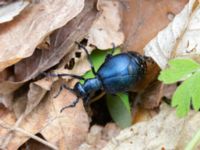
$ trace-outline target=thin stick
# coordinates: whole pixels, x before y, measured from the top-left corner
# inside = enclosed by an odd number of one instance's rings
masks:
[[[13,127],[14,128],[18,127],[22,120],[23,120],[24,116],[24,115],[25,114],[21,115],[12,127],[12,128],[8,128],[9,130],[7,134],[2,141],[4,142],[2,142],[3,144],[1,146],[2,149],[6,149],[5,148],[8,144],[11,139],[12,139],[13,135]]]
[[[26,131],[18,127],[9,127],[8,125],[4,125],[7,124],[2,121],[0,121],[0,126],[11,131],[16,131],[20,132],[29,137],[47,146],[55,150],[59,150],[57,149],[59,148],[54,145],[48,142],[41,138]]]
[[[18,127],[13,130],[17,131],[23,133],[23,134],[28,136],[29,137],[30,137],[35,140],[51,148],[55,150],[58,150],[58,146],[57,148],[56,146],[52,144],[37,136],[30,133],[25,130],[22,129]]]

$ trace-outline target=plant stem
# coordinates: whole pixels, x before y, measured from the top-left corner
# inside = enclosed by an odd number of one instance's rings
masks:
[[[198,131],[195,135],[187,145],[185,149],[186,150],[194,150],[196,145],[197,145],[200,140],[200,130],[198,130]]]

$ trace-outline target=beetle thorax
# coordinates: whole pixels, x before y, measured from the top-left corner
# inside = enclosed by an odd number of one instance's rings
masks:
[[[101,89],[102,85],[101,80],[100,82],[99,78],[95,77],[97,78],[93,78],[85,80],[86,81],[82,84],[79,82],[75,85],[74,90],[77,94],[77,96],[84,97],[89,96],[90,93],[97,91]]]

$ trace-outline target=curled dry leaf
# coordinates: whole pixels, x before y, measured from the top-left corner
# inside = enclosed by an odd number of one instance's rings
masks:
[[[94,23],[89,32],[88,39],[88,43],[96,46],[97,48],[102,49],[107,49],[112,47],[112,43],[113,43],[117,46],[122,44],[124,40],[124,36],[120,25],[121,25],[120,4],[118,1],[112,1],[102,0],[98,0],[98,2],[97,6],[100,11],[102,11],[101,15],[99,17]]]
[[[24,115],[26,115],[30,113],[40,102],[43,98],[48,90],[50,90],[51,84],[52,86],[52,81],[48,81],[45,79],[40,80],[35,82],[30,83],[26,101],[26,108],[22,110],[26,110],[22,113],[24,113]],[[16,101],[16,102],[21,103],[20,101]],[[15,109],[14,107],[13,109]]]
[[[23,89],[27,89],[24,87],[22,87],[22,89],[18,91],[14,92],[16,93],[14,94],[18,96],[15,96],[14,101],[12,104],[12,108],[15,113],[16,117],[18,118],[22,116],[24,117],[30,113],[40,102],[44,97],[47,92],[48,91],[50,90],[52,83],[53,85],[53,80],[48,80],[46,78],[30,83],[28,91]]]
[[[79,150],[88,150],[88,149],[92,150],[101,149],[106,145],[109,140],[118,135],[121,129],[113,123],[109,123],[104,127],[98,125],[94,125],[91,127],[86,139],[86,141],[82,144],[81,145],[79,148]]]
[[[72,94],[65,90],[61,92],[61,93],[57,98],[53,98],[53,96],[56,93],[53,91],[45,97],[35,109],[24,119],[22,121],[19,127],[33,135],[37,133],[41,133],[46,140],[50,143],[56,146],[57,145],[59,149],[76,149],[84,140],[86,136],[87,130],[88,132],[89,122],[88,117],[85,111],[81,102],[77,104],[76,109],[67,109],[62,113],[60,113],[60,109],[71,102],[69,101],[75,98]],[[4,145],[4,148],[9,149],[15,149],[17,148],[30,138],[22,133],[13,131],[14,132],[10,138],[8,135],[8,129],[1,128],[0,133],[1,138],[0,141],[0,145]],[[16,120],[15,118],[10,121],[9,117],[5,115],[1,115],[1,120],[12,126]],[[3,143],[8,140],[7,144]],[[56,90],[58,90],[58,85]]]
[[[2,43],[0,47],[1,50],[0,55],[0,69],[1,71],[7,67],[18,62],[22,59],[28,57],[32,55],[37,45],[48,35],[54,30],[62,26],[77,15],[83,8],[84,4],[84,0],[70,0],[66,1],[64,0],[60,0],[52,1],[49,0],[45,1],[40,1],[39,3],[31,5],[29,8],[25,9],[21,15],[17,17],[11,22],[6,23],[1,25],[0,42]]]
[[[22,0],[14,2],[13,2],[8,5],[7,5],[0,7],[0,24],[6,22],[13,20],[13,18],[18,15],[19,15],[19,13],[30,3],[27,1]]]
[[[148,88],[140,95],[141,101],[142,106],[147,109],[151,109],[158,108],[161,103],[161,102],[163,95],[163,86],[164,86],[160,81],[156,81],[154,82],[148,86]]]
[[[163,31],[159,32],[157,36],[147,44],[145,48],[144,47],[145,53],[146,55],[152,57],[156,62],[162,69],[166,67],[168,60],[173,58],[182,56],[189,57],[195,57],[196,54],[199,54],[200,49],[199,42],[200,44],[199,23],[200,18],[199,14],[200,10],[199,3],[197,0],[190,0],[188,4],[185,7]],[[199,57],[195,59],[199,60]]]
[[[163,90],[163,97],[167,98],[168,99],[172,99],[173,94],[175,91],[178,85],[176,84],[171,84],[169,85],[164,85]]]
[[[74,41],[79,40],[81,40],[87,33],[90,27],[96,16],[97,12],[95,8],[94,7],[94,2],[91,2],[89,0],[84,9],[77,17],[72,20],[67,24],[66,25],[55,32],[50,36],[50,49],[36,49],[31,57],[23,59],[23,60],[13,66],[14,74],[8,73],[9,68],[5,70],[1,73],[2,75],[6,73],[7,76],[11,76],[7,79],[8,78],[2,78],[2,82],[0,84],[0,93],[2,93],[2,98],[4,98],[5,100],[6,95],[7,95],[11,93],[20,87],[24,82],[28,81],[36,76],[40,73],[50,68],[58,63],[65,55],[69,55],[69,53],[73,50],[74,46]],[[81,30],[76,30],[79,29]]]
[[[200,127],[200,119],[199,121],[200,114],[193,111],[186,117],[181,119],[177,118],[176,114],[175,109],[172,108],[164,103],[161,106],[160,113],[152,119],[151,120],[135,124],[130,128],[121,131],[121,132],[118,136],[114,138],[105,146],[103,150],[108,150],[131,149],[134,147],[135,150],[156,149],[184,149],[186,145],[189,141],[199,129]],[[196,148],[199,149],[200,147]]]
[[[147,43],[148,42],[162,29],[167,26],[170,21],[172,20],[175,15],[179,13],[188,1],[188,0],[169,1],[169,0],[156,1],[138,0],[124,0],[126,1],[121,0],[123,11],[123,20],[122,25],[123,29],[126,39],[124,44],[124,48],[127,50],[131,50],[136,51],[143,54],[142,50]]]
[[[74,41],[79,40],[85,36],[95,17],[97,12],[93,7],[92,3],[88,3],[91,5],[86,5],[86,6],[83,12],[78,16],[63,27],[58,30],[52,34],[50,39],[51,41],[50,50],[45,49],[41,50],[40,49],[36,49],[32,56],[23,60],[15,65],[14,68],[15,73],[14,76],[14,80],[16,83],[24,82],[29,80],[33,78],[40,73],[50,68],[58,63],[64,56],[69,54],[72,50],[74,47]],[[75,29],[79,28],[82,30],[77,30]]]
[[[89,70],[89,65],[86,61],[86,59],[84,60],[85,53],[82,49],[78,49],[78,45],[75,45],[75,41],[80,41],[85,38],[88,34],[89,29],[91,28],[92,24],[97,16],[98,12],[95,5],[97,1],[91,0],[87,0],[86,3],[84,10],[74,19],[71,21],[66,25],[55,32],[50,36],[52,46],[52,50],[55,51],[54,57],[51,58],[54,60],[48,60],[50,61],[46,64],[50,64],[53,62],[54,64],[58,63],[61,59],[62,57],[62,61],[59,64],[58,68],[54,71],[57,73],[64,73],[77,74],[81,75],[85,73],[85,72]],[[94,47],[86,46],[90,53]],[[76,57],[77,52],[80,56],[81,57]],[[56,57],[57,59],[54,58]]]
[[[83,109],[83,105],[79,103],[75,109],[71,109],[71,111],[75,111],[75,113],[71,112],[66,114],[64,112],[61,117],[59,112],[55,113],[54,106],[59,107],[55,111],[60,111],[61,107],[67,104],[66,99],[69,103],[70,100],[74,100],[74,98],[68,94],[64,96],[60,95],[57,99],[53,99],[56,103],[52,103],[52,96],[49,98],[42,99],[45,95],[46,91],[50,88],[52,82],[46,82],[44,78],[43,80],[38,81],[30,84],[30,88],[27,96],[26,90],[22,95],[15,99],[14,109],[16,116],[25,116],[26,118],[20,121],[19,126],[32,134],[35,134],[39,132],[51,143],[55,144],[64,149],[68,146],[73,149],[79,145],[82,141],[87,133],[89,122],[86,114]],[[86,7],[83,13],[75,19],[70,22],[65,26],[59,30],[51,36],[52,43],[51,51],[46,50],[46,53],[39,50],[36,50],[32,56],[18,63],[14,67],[15,73],[16,73],[13,81],[2,82],[1,86],[3,87],[7,84],[14,85],[18,85],[35,77],[38,72],[43,71],[51,67],[57,63],[67,54],[73,49],[75,39],[81,40],[85,35],[89,29],[97,13],[92,4],[94,3],[87,3],[91,5]],[[11,149],[18,147],[29,138],[20,133],[15,133],[11,136],[7,136],[8,132],[2,135],[7,139],[8,143],[2,143],[7,147]],[[66,34],[61,34],[63,30]],[[82,135],[77,138],[77,134]],[[75,29],[82,29],[82,32],[78,30]],[[12,125],[13,123],[9,123]],[[3,140],[0,142],[4,142]],[[27,116],[25,115],[30,114]]]

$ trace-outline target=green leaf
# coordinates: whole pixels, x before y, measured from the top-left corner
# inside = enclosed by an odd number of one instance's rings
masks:
[[[165,84],[169,84],[174,83],[178,81],[180,81],[191,75],[191,74],[199,69],[200,69],[200,65],[198,63],[191,59],[173,59],[169,61],[169,68],[166,69],[162,71],[161,72],[158,78],[159,80],[164,82]]]
[[[176,106],[177,108],[177,115],[181,117],[185,116],[189,112],[191,104],[192,104],[195,110],[198,111],[200,108],[200,72],[196,72],[189,78],[182,83],[177,89],[174,94],[172,98],[172,106]]]
[[[129,98],[127,94],[123,93],[117,93],[116,95],[122,100],[123,104],[129,112],[131,112],[130,103],[129,102]]]
[[[129,101],[128,96],[129,95],[121,93],[115,96],[109,94],[108,93],[106,98],[108,109],[112,118],[116,123],[116,124],[122,128],[125,128],[131,125],[132,121],[132,119],[131,114]]]

